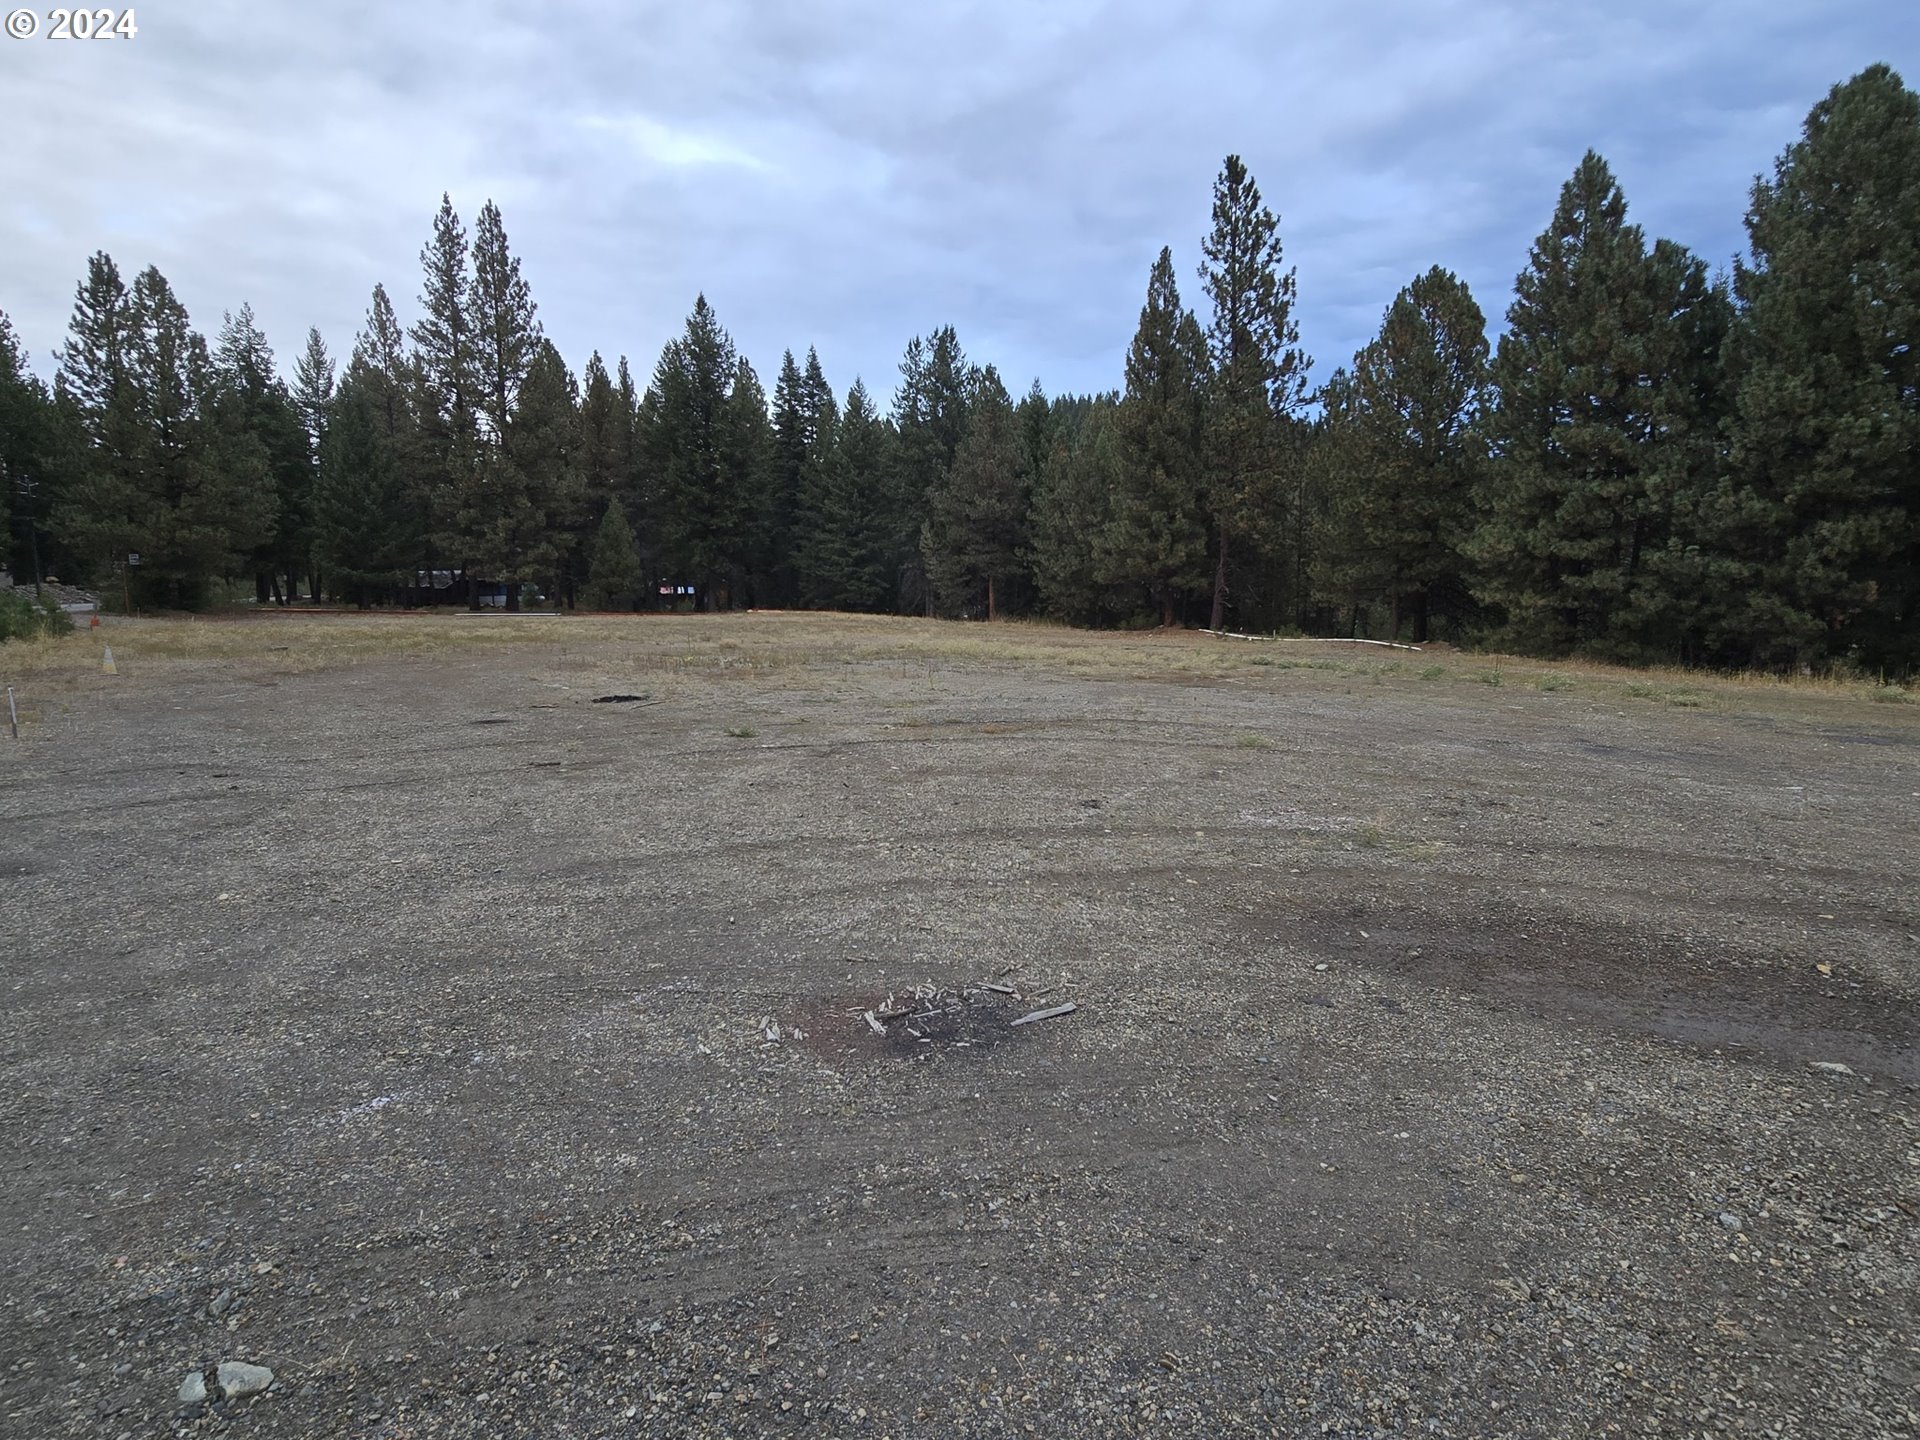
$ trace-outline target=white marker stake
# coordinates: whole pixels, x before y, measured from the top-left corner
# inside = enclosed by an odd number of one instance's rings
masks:
[[[102,667],[103,672],[109,674],[118,674],[111,647],[107,645],[105,649]]]
[[[12,737],[17,741],[19,737],[17,714],[15,706],[13,687],[9,686],[6,689]]]

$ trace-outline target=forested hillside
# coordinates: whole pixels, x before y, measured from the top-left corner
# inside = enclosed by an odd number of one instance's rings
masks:
[[[797,606],[977,617],[1041,613],[1088,625],[1182,624],[1488,643],[1536,653],[1776,668],[1842,663],[1907,674],[1920,663],[1920,98],[1880,65],[1832,89],[1750,195],[1747,254],[1727,277],[1675,242],[1643,233],[1604,158],[1589,152],[1571,173],[1517,276],[1496,344],[1481,301],[1439,266],[1412,278],[1386,308],[1377,337],[1314,386],[1279,218],[1238,156],[1215,179],[1211,229],[1182,261],[1168,248],[1152,262],[1120,392],[1084,396],[1015,389],[947,325],[908,341],[890,394],[832,381],[800,343],[761,376],[703,296],[648,370],[595,352],[576,371],[547,339],[500,210],[490,202],[469,223],[444,199],[423,249],[411,325],[376,284],[360,332],[338,353],[311,331],[283,364],[243,303],[206,339],[156,268],[127,273],[105,252],[88,259],[50,386],[0,315],[0,536],[16,576],[54,572],[148,607],[201,607],[238,579],[264,603],[470,603],[502,586],[507,606]]]

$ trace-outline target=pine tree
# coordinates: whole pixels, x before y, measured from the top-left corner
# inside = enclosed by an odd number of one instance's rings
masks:
[[[617,468],[620,479],[619,493],[635,530],[644,565],[647,558],[650,534],[658,527],[652,515],[658,503],[657,487],[646,466],[643,428],[640,419],[641,398],[633,380],[627,358],[623,354],[617,363],[615,388],[616,410],[616,435],[619,441]]]
[[[1306,376],[1311,363],[1298,346],[1295,271],[1280,269],[1283,255],[1276,215],[1264,205],[1257,185],[1237,155],[1228,156],[1214,187],[1211,232],[1202,245],[1206,261],[1199,272],[1214,309],[1207,335],[1211,364],[1206,411],[1206,503],[1213,535],[1215,569],[1210,625],[1215,630],[1224,628],[1234,542],[1270,538],[1284,504],[1283,480],[1289,449],[1279,426],[1296,424],[1306,399]]]
[[[1028,391],[1014,409],[1019,429],[1029,475],[1038,476],[1053,448],[1057,427],[1054,410],[1037,376],[1031,383]]]
[[[580,412],[580,494],[579,513],[585,524],[569,537],[566,567],[570,574],[591,574],[590,554],[598,529],[589,534],[586,526],[603,524],[609,505],[629,493],[626,463],[633,421],[598,351],[591,354],[582,377]],[[632,533],[623,504],[620,518],[631,544]]]
[[[5,313],[0,313],[0,568],[10,568],[17,578],[38,580],[46,571],[51,540],[43,538],[44,517],[58,495],[58,480],[53,463],[56,446],[55,420],[50,394],[28,366],[26,356]]]
[[[643,407],[645,436],[643,462],[658,484],[658,517],[662,532],[662,562],[671,581],[695,584],[704,603],[711,609],[738,583],[744,568],[738,546],[754,498],[731,463],[739,458],[728,429],[728,403],[737,374],[737,359],[732,341],[701,294],[681,336],[664,347]]]
[[[823,410],[823,424],[832,419],[832,437],[823,443],[822,470],[805,497],[796,548],[796,563],[802,578],[801,602],[816,608],[871,610],[887,608],[895,594],[895,571],[892,555],[892,528],[887,509],[892,475],[890,427],[876,411],[864,384],[856,380],[837,416]]]
[[[305,347],[297,365],[292,393],[311,452],[316,456],[329,412],[336,381],[334,362],[319,331],[310,326]]]
[[[1386,313],[1378,336],[1355,355],[1352,369],[1337,372],[1322,394],[1325,423],[1315,447],[1329,510],[1318,565],[1321,592],[1350,606],[1386,602],[1391,637],[1398,640],[1403,620],[1411,620],[1414,642],[1425,642],[1433,614],[1467,615],[1469,562],[1462,551],[1475,521],[1473,501],[1484,470],[1484,439],[1477,428],[1486,394],[1489,352],[1483,314],[1463,282],[1437,265],[1401,290]]]
[[[591,557],[586,595],[590,608],[629,610],[635,608],[644,585],[644,574],[632,531],[622,506],[616,498],[609,500],[596,534]]]
[[[790,603],[806,587],[805,577],[797,572],[795,552],[806,543],[800,531],[806,501],[802,492],[814,422],[808,409],[802,374],[791,349],[783,351],[772,398],[772,449],[771,478],[758,524],[760,545],[756,568],[768,574],[771,589],[779,593],[782,603]]]
[[[398,526],[409,578],[418,577],[425,588],[431,590],[435,555],[437,471],[423,441],[415,405],[427,393],[406,344],[406,338],[383,286],[375,284],[365,327],[356,337],[349,368],[360,371],[357,380],[370,404],[384,465],[390,466],[400,493]]]
[[[967,420],[968,398],[976,378],[950,324],[935,332],[930,342],[916,336],[908,345],[901,367],[901,383],[894,400],[895,468],[887,506],[887,527],[899,609],[932,611],[935,598],[928,574],[923,536],[938,493],[945,488]]]
[[[461,527],[475,569],[506,588],[506,609],[519,610],[523,586],[533,582],[560,583],[563,560],[560,539],[566,518],[578,501],[578,420],[574,381],[551,342],[540,340],[524,379],[514,386],[513,409],[506,417],[503,442],[484,445],[477,480],[462,515]]]
[[[1056,439],[1036,481],[1032,520],[1034,577],[1042,605],[1052,615],[1075,624],[1110,623],[1125,611],[1125,591],[1138,592],[1146,577],[1134,573],[1123,587],[1110,578],[1115,572],[1110,540],[1119,523],[1114,511],[1129,482],[1118,396],[1095,397],[1073,424],[1056,423]],[[1204,564],[1204,537],[1199,559]]]
[[[213,367],[205,340],[190,328],[188,315],[156,268],[149,267],[137,278],[132,293],[125,361],[132,402],[135,471],[139,491],[135,512],[136,540],[143,559],[138,579],[143,590],[167,604],[193,607],[205,602],[210,580],[237,572],[245,555],[265,544],[274,531],[275,495],[270,456],[264,442],[244,428],[216,425]]]
[[[719,418],[720,470],[724,485],[738,497],[738,520],[734,531],[721,537],[727,605],[766,604],[768,575],[755,564],[766,552],[761,520],[767,513],[767,497],[773,486],[775,446],[766,393],[749,361],[737,356],[732,384]],[[710,604],[718,604],[718,597],[710,597]]]
[[[1163,248],[1151,271],[1146,300],[1125,364],[1126,392],[1118,407],[1116,437],[1101,442],[1118,449],[1110,521],[1098,532],[1099,568],[1116,584],[1144,588],[1165,626],[1174,626],[1182,598],[1206,583],[1207,517],[1202,498],[1202,454],[1206,368],[1205,341],[1192,314],[1181,307],[1170,249]],[[1090,468],[1084,459],[1077,461],[1076,475]],[[1065,593],[1056,579],[1055,593]]]
[[[1483,577],[1481,592],[1504,609],[1512,643],[1552,654],[1580,648],[1611,655],[1677,654],[1686,621],[1674,608],[1685,601],[1656,564],[1675,537],[1675,521],[1710,476],[1720,412],[1719,353],[1729,321],[1725,296],[1709,282],[1704,265],[1670,241],[1647,246],[1604,159],[1589,151],[1563,190],[1553,221],[1532,247],[1529,268],[1520,274],[1493,369],[1498,399],[1487,420],[1496,455],[1482,501],[1486,515],[1471,544]]]
[[[377,592],[395,590],[405,582],[414,557],[417,534],[394,433],[396,417],[391,405],[393,382],[373,361],[379,345],[363,342],[357,349],[329,404],[321,435],[314,503],[315,552],[332,589],[366,609]]]
[[[411,408],[418,428],[410,481],[422,517],[423,569],[432,573],[443,554],[453,566],[464,568],[469,560],[458,522],[477,482],[481,450],[478,419],[479,373],[477,341],[471,316],[467,234],[445,194],[430,239],[422,252],[423,286],[420,298],[421,316],[409,332],[414,346],[410,365],[417,391]],[[385,296],[376,290],[376,306]],[[470,587],[476,577],[465,576]]]
[[[529,287],[521,274],[519,259],[511,254],[500,210],[490,199],[483,207],[475,227],[467,312],[472,329],[477,386],[475,404],[485,433],[494,444],[509,447],[510,429],[522,387],[534,362],[542,337]]]
[[[522,393],[544,344],[530,290],[509,247],[499,208],[489,199],[477,220],[471,248],[471,277],[466,294],[465,314],[472,338],[474,407],[478,424],[478,448],[465,491],[458,496],[457,527],[461,550],[480,578],[506,586],[506,609],[518,610],[523,584],[555,573],[560,557],[548,528],[551,489],[530,467],[517,435]],[[560,407],[557,377],[551,375],[539,408],[544,420]]]
[[[1724,603],[1712,626],[1711,653],[1738,663],[1801,663],[1842,657],[1903,672],[1920,665],[1920,391],[1914,338],[1920,333],[1920,98],[1886,65],[1875,65],[1834,88],[1808,115],[1801,137],[1777,159],[1772,178],[1755,180],[1747,222],[1753,260],[1735,272],[1741,311],[1729,348],[1735,390],[1730,483],[1703,516],[1710,547],[1725,558],[1710,582]]]
[[[932,495],[922,543],[928,574],[937,604],[945,611],[963,613],[983,605],[985,618],[995,619],[1030,575],[1025,556],[1031,481],[1024,445],[1009,395],[990,365],[980,376],[969,411],[967,425],[946,480]]]
[[[851,497],[843,492],[845,478],[833,459],[839,428],[838,406],[815,351],[809,347],[805,369],[794,372],[788,413],[776,395],[774,418],[776,452],[782,467],[792,465],[792,503],[785,527],[791,598],[812,606],[842,603],[835,598],[845,589],[854,561],[850,547],[857,543],[847,527],[851,520],[845,509]]]
[[[86,277],[79,284],[54,387],[57,432],[65,438],[59,459],[62,495],[52,507],[52,527],[64,546],[79,559],[83,572],[102,582],[117,574],[142,533],[141,498],[136,479],[138,436],[126,356],[133,325],[132,300],[111,257],[99,251],[89,259]]]
[[[231,442],[256,441],[266,457],[268,480],[274,495],[275,526],[253,554],[257,600],[264,603],[278,593],[280,576],[286,580],[285,600],[296,600],[299,577],[309,571],[312,536],[312,455],[297,403],[277,374],[273,353],[248,304],[235,314],[226,314],[212,355],[213,419]]]

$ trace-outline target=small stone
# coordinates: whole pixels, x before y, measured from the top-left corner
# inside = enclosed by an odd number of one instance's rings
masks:
[[[217,1379],[222,1391],[228,1399],[244,1398],[263,1392],[274,1382],[274,1372],[268,1367],[242,1362],[229,1361],[218,1364]]]
[[[1835,1061],[1815,1061],[1810,1063],[1810,1068],[1820,1072],[1838,1075],[1852,1076],[1856,1073],[1850,1066],[1844,1063]]]
[[[1743,1229],[1743,1222],[1740,1216],[1730,1211],[1724,1211],[1719,1213],[1717,1218],[1720,1225],[1727,1230],[1737,1232]]]
[[[213,1316],[217,1317],[224,1316],[233,1302],[234,1297],[232,1289],[224,1289],[210,1302],[209,1309]]]
[[[207,1397],[203,1375],[198,1371],[191,1371],[182,1382],[177,1393],[177,1401],[181,1406],[203,1404]]]
[[[1329,971],[1329,965],[1324,962],[1314,964],[1313,970],[1322,973]]]

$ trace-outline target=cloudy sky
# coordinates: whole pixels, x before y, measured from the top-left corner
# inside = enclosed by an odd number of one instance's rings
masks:
[[[1322,377],[1367,339],[1397,287],[1435,262],[1463,274],[1496,322],[1526,251],[1585,147],[1611,160],[1637,221],[1723,265],[1740,249],[1746,192],[1830,85],[1881,59],[1920,84],[1920,6],[1909,0],[1470,0],[1220,4],[1179,0],[921,5],[845,0],[472,4],[163,0],[136,5],[138,35],[114,42],[0,39],[0,305],[47,374],[87,255],[104,247],[127,273],[158,264],[204,329],[247,300],[288,367],[309,324],[345,353],[378,280],[410,321],[419,287],[418,255],[443,188],[469,221],[488,196],[498,201],[548,331],[576,369],[593,349],[630,355],[641,383],[701,289],[768,382],[783,348],[815,345],[838,389],[858,374],[890,394],[907,337],[952,322],[973,359],[997,363],[1016,391],[1038,375],[1050,392],[1115,387],[1153,256],[1171,243],[1190,305],[1213,177],[1227,151],[1243,155],[1274,209],[1299,282],[1302,335]]]

